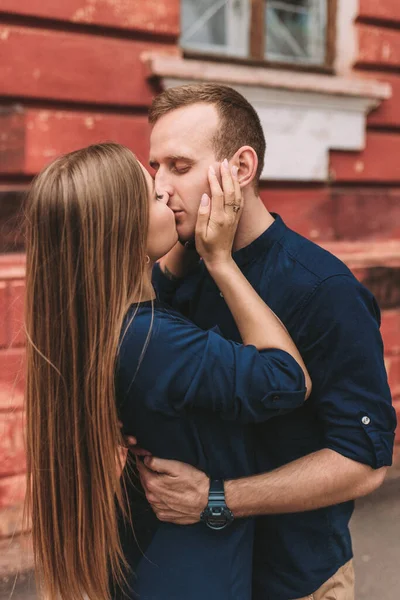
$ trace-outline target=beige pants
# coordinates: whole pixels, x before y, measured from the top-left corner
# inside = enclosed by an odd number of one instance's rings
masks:
[[[355,596],[354,585],[354,574],[353,561],[351,560],[342,567],[314,593],[299,600],[354,600]]]

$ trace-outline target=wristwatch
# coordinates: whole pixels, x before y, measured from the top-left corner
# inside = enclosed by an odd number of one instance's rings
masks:
[[[223,480],[210,480],[208,504],[204,511],[201,513],[200,520],[206,524],[210,529],[217,530],[221,530],[228,526],[234,519],[234,516],[231,510],[227,507],[225,499],[224,484]]]

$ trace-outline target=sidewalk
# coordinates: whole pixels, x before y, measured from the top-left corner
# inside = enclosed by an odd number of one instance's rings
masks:
[[[351,527],[353,536],[357,584],[356,600],[397,600],[400,596],[400,471],[392,474],[378,491],[368,497],[358,500]],[[8,540],[0,540],[0,569],[3,565],[3,571],[0,570],[0,600],[9,600],[12,591],[11,600],[37,600],[32,573],[26,570],[32,563],[32,557],[25,540],[16,539],[13,543]],[[5,574],[6,558],[9,570],[25,569],[19,576]]]
[[[0,539],[0,600],[36,600],[37,596],[35,592],[35,587],[32,569],[33,563],[33,556],[28,536],[17,536],[13,538]]]
[[[388,479],[378,491],[365,498],[359,500],[356,504],[356,509],[351,524],[355,562],[357,591],[355,600],[397,600],[400,596],[400,477]]]

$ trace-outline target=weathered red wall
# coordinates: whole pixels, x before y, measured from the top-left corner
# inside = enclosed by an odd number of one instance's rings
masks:
[[[15,529],[20,527],[22,502],[25,488],[25,462],[23,437],[24,349],[24,339],[22,327],[24,282],[24,269],[22,256],[4,255],[0,257],[0,433],[0,536],[12,535]]]
[[[176,53],[179,30],[180,0],[122,0],[98,2],[85,0],[0,0],[0,418],[0,536],[10,535],[20,528],[25,466],[23,442],[24,338],[21,328],[23,309],[24,276],[23,255],[8,252],[23,250],[23,237],[18,228],[18,211],[22,202],[23,192],[32,176],[57,155],[98,141],[113,140],[131,147],[142,161],[148,160],[148,128],[146,112],[157,89],[148,82],[141,55],[150,51]]]

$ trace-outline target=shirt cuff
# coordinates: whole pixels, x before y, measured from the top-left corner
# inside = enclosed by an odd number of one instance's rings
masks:
[[[374,469],[378,469],[385,466],[391,466],[395,436],[394,432],[381,430],[374,427],[371,421],[367,415],[360,416],[360,427],[335,427],[335,429],[330,429],[326,437],[325,447],[331,449],[344,456],[357,462],[368,465]]]

